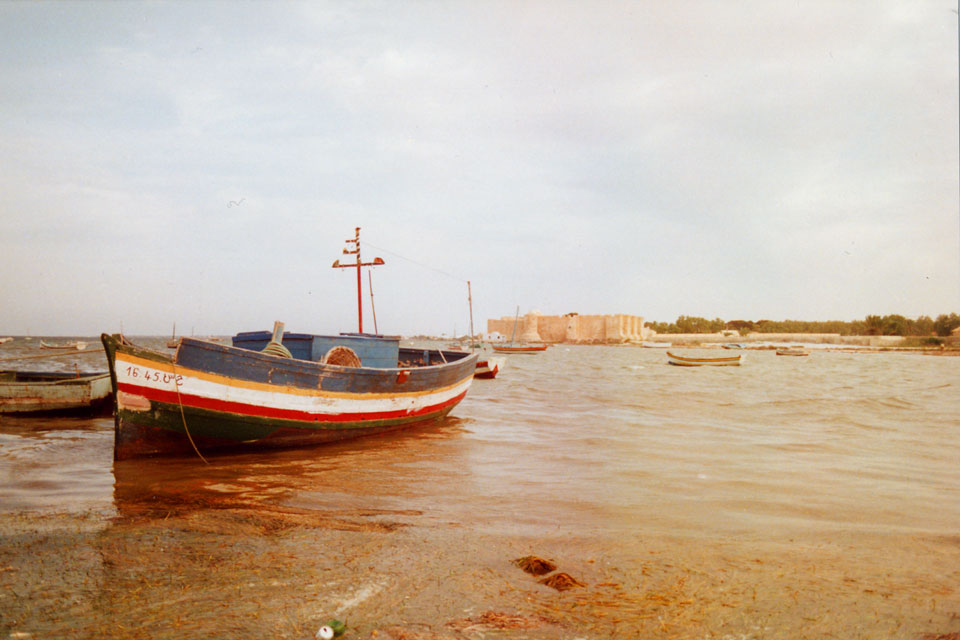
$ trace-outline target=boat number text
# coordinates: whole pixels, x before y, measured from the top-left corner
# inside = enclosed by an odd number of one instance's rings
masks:
[[[182,375],[178,374],[176,375],[157,372],[158,371],[144,371],[137,367],[129,366],[126,369],[127,376],[133,378],[141,378],[147,381],[162,382],[166,384],[175,381],[178,386],[182,384]]]

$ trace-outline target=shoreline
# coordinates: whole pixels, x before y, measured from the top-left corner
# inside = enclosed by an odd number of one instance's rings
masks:
[[[874,636],[916,640],[954,628],[955,571],[917,583],[916,566],[953,564],[957,553],[952,536],[925,534],[881,534],[851,538],[817,534],[764,544],[709,534],[685,535],[649,529],[640,555],[621,552],[613,541],[587,531],[533,535],[474,527],[467,522],[436,522],[417,513],[322,512],[280,504],[217,506],[179,503],[108,518],[93,513],[0,513],[0,604],[5,612],[0,628],[10,638],[71,637],[231,637],[308,639],[330,617],[347,621],[347,638],[377,640],[453,640],[496,632],[501,637],[558,639],[576,637],[734,637],[754,639],[824,637],[839,629],[860,629],[866,619]],[[516,566],[516,559],[531,555],[549,559],[580,584],[566,591],[552,588]],[[871,558],[876,552],[895,556],[897,561],[878,568]]]

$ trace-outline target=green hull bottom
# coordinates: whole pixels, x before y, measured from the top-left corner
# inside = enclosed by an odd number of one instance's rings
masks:
[[[438,422],[448,414],[452,407],[426,415],[406,418],[337,423],[305,423],[294,421],[253,417],[185,407],[180,406],[154,402],[149,411],[118,410],[115,417],[115,460],[161,455],[179,455],[195,453],[194,446],[202,454],[219,451],[257,451],[266,449],[300,447],[358,438]]]

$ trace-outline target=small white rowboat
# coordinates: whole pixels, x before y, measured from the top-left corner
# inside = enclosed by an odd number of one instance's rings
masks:
[[[667,354],[669,364],[680,366],[739,366],[741,361],[741,355],[721,357],[714,357],[710,358],[682,356],[668,351]]]

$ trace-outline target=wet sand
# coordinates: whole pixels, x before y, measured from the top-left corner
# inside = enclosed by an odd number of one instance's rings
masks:
[[[209,466],[195,458],[112,463],[110,419],[0,422],[0,638],[311,638],[328,618],[347,621],[347,639],[566,638],[812,639],[817,638],[920,640],[960,632],[960,553],[952,360],[893,355],[816,354],[803,363],[758,359],[734,371],[678,371],[645,349],[575,349],[525,361],[512,360],[496,382],[478,382],[450,420],[435,428],[307,450],[211,457]],[[560,592],[521,570],[513,561],[528,554],[546,558],[582,585]],[[888,387],[863,385],[883,372],[896,382]]]
[[[4,637],[145,638],[310,638],[330,616],[347,621],[349,638],[476,638],[501,629],[497,637],[562,638],[585,637],[726,638],[914,638],[958,628],[958,539],[877,539],[874,545],[835,540],[788,540],[745,550],[735,541],[644,538],[641,553],[619,554],[613,542],[590,536],[499,536],[472,531],[462,522],[419,524],[420,513],[359,511],[317,514],[295,509],[258,507],[188,508],[120,518],[104,527],[96,516],[7,514],[0,517],[0,582]],[[561,592],[543,585],[510,562],[529,553],[545,557],[586,585]],[[930,563],[943,568],[938,580],[909,568]],[[888,569],[877,570],[873,559],[878,552],[887,556]]]

